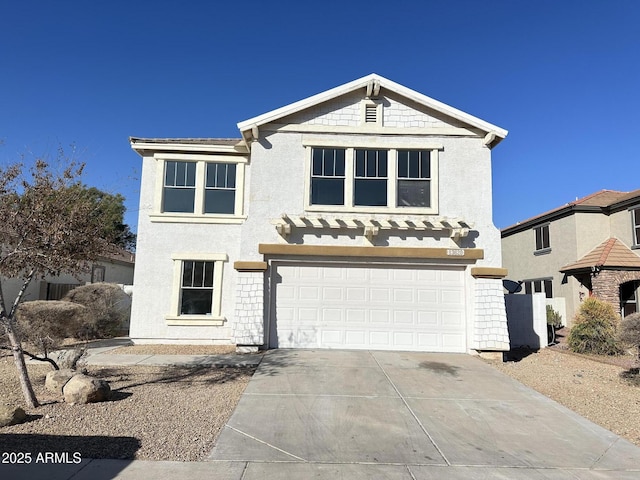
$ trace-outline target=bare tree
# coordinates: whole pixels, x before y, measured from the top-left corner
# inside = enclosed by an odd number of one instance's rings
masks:
[[[35,408],[38,404],[26,367],[20,335],[16,327],[16,312],[31,281],[46,275],[58,275],[62,273],[77,273],[89,269],[89,263],[113,250],[113,240],[106,229],[101,207],[94,198],[86,195],[80,179],[84,165],[69,160],[62,168],[57,169],[46,161],[39,159],[27,170],[21,162],[0,168],[0,261],[0,324],[4,328],[15,362],[26,403]],[[22,285],[15,299],[5,298],[2,286],[2,277],[21,278]],[[64,159],[64,151],[58,150],[58,160]]]

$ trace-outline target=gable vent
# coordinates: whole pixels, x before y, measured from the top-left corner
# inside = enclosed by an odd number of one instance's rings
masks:
[[[376,123],[377,121],[377,106],[375,105],[366,105],[365,110],[365,123]]]

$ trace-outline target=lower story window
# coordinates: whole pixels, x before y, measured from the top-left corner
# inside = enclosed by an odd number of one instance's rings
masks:
[[[208,315],[212,314],[213,290],[214,262],[200,261],[183,261],[182,275],[181,300],[180,314],[193,314]]]
[[[524,282],[526,294],[539,293],[544,293],[546,298],[553,298],[552,279],[539,279],[537,280],[528,280]]]
[[[176,254],[171,257],[174,262],[174,277],[171,312],[166,319],[176,325],[185,325],[191,320],[195,326],[202,321],[223,321],[224,319],[221,315],[222,280],[224,264],[228,259],[227,254]]]

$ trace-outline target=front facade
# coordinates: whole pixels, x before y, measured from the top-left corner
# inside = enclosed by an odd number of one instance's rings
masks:
[[[503,265],[509,270],[509,279],[524,282],[523,293],[543,292],[549,298],[563,298],[566,305],[565,325],[570,326],[582,300],[592,295],[610,302],[624,315],[640,310],[639,298],[640,272],[640,190],[629,192],[603,190],[569,203],[564,206],[509,227],[502,230]]]
[[[238,124],[241,139],[131,139],[132,148],[143,157],[135,284],[130,335],[137,343],[228,343],[251,348],[341,348],[463,352],[474,350],[508,350],[509,344],[500,279],[507,273],[501,267],[500,236],[491,219],[491,149],[506,136],[507,131],[373,74]]]

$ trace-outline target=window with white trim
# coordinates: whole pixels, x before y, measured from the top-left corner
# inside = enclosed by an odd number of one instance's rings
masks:
[[[224,264],[228,259],[227,254],[178,254],[171,256],[174,263],[174,272],[173,289],[171,305],[171,312],[166,317],[168,324],[181,325],[220,325],[225,320],[221,315],[222,279]]]
[[[165,163],[165,169],[162,208],[163,212],[193,213],[195,202],[196,180],[196,164],[193,162],[187,162],[169,161]]]
[[[436,185],[438,149],[410,149],[388,148],[383,149],[363,148],[341,148],[317,146],[309,146],[308,150],[309,160],[309,177],[307,197],[305,208],[312,211],[351,211],[384,212],[393,211],[405,213],[433,214],[437,212],[437,189]]]
[[[190,314],[203,315],[211,315],[213,302],[213,292],[214,262],[210,261],[204,261],[184,260],[182,263],[182,276],[180,296],[180,315]]]
[[[640,246],[640,208],[636,208],[631,210],[632,221],[633,239],[633,246]]]
[[[431,178],[430,151],[406,150],[398,150],[398,168],[397,205],[403,207],[430,207],[430,200],[431,196],[430,191]]]
[[[244,219],[243,212],[244,178],[245,165],[248,161],[245,157],[226,155],[186,154],[159,153],[154,156],[157,161],[158,179],[154,203],[154,210],[151,216],[151,221],[158,221],[228,223],[239,223]]]
[[[345,149],[319,148],[314,148],[312,155],[311,182],[311,201],[314,204],[327,205],[344,205],[345,175]]]
[[[386,150],[373,150],[355,149],[354,195],[353,202],[355,206],[387,206],[388,160]]]
[[[204,213],[235,214],[236,179],[236,164],[212,162],[206,164],[206,177],[204,207]]]

